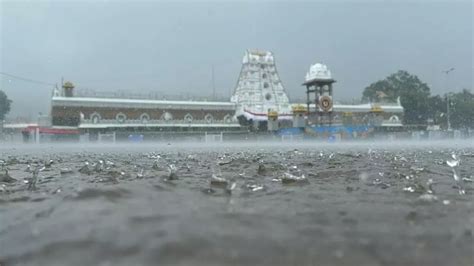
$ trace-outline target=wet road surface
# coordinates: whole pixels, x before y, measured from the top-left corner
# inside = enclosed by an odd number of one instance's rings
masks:
[[[465,142],[416,145],[412,143],[396,144],[350,144],[343,145],[308,143],[271,144],[267,143],[210,145],[167,144],[96,146],[64,145],[17,146],[7,145],[0,147],[0,254],[0,265],[292,265],[473,265],[473,237],[474,213],[473,206],[474,146]]]

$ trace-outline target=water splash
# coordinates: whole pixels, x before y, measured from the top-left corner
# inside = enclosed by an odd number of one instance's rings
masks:
[[[451,167],[453,174],[453,178],[455,182],[458,189],[458,193],[461,195],[465,195],[464,182],[464,180],[460,178],[460,177],[457,172],[456,168],[460,165],[460,160],[456,155],[455,153],[452,153],[451,157],[453,158],[451,160],[447,160],[446,163],[449,167]]]
[[[253,184],[247,184],[246,187],[253,192],[254,192],[258,191],[263,190],[264,186],[263,185]]]
[[[177,179],[177,169],[175,165],[173,164],[169,164],[168,167],[168,179],[171,180]]]
[[[266,168],[265,166],[261,161],[258,166],[257,173],[260,175],[264,175],[266,172]]]
[[[82,167],[78,170],[80,173],[89,175],[93,172],[92,171],[89,166],[89,162],[86,161]]]
[[[143,178],[144,176],[144,170],[142,167],[137,174],[136,177],[137,178]]]
[[[45,166],[41,167],[39,166],[41,165],[37,165],[33,171],[32,173],[32,177],[28,179],[25,179],[25,183],[29,184],[28,185],[27,189],[30,190],[36,190],[36,184],[38,180],[39,172],[43,171],[45,168]]]
[[[446,161],[447,165],[453,168],[458,166],[459,164],[459,160],[452,159],[454,160],[448,160]]]
[[[428,179],[427,184],[427,193],[430,194],[435,194],[435,190],[434,192],[433,185],[436,183],[431,179],[432,178]]]
[[[54,162],[51,158],[50,160],[44,162],[44,167],[46,168],[50,168]]]
[[[474,179],[465,177],[461,179],[465,182],[473,182],[473,180]]]
[[[32,165],[28,164],[25,170],[25,172],[30,173],[31,173],[32,169],[31,171],[31,166]]]
[[[301,183],[307,183],[309,182],[304,174],[303,174],[300,176],[294,175],[290,173],[285,172],[282,178],[281,177],[281,182],[284,184]]]
[[[63,175],[69,174],[74,172],[73,171],[71,168],[67,167],[63,168],[60,169],[60,174]]]
[[[372,185],[379,187],[383,189],[386,189],[390,187],[390,184],[384,182],[380,179],[379,178],[375,178],[372,182]],[[384,176],[382,175],[381,175],[382,177]]]
[[[225,188],[228,186],[228,181],[224,178],[215,174],[212,174],[210,182],[210,186],[212,187],[216,187]]]
[[[105,165],[107,170],[111,169],[111,168],[116,166],[115,163],[109,160],[107,160],[106,162],[105,160]]]
[[[228,194],[232,194],[232,193],[235,189],[237,185],[237,183],[235,182],[228,182],[228,183],[225,189]]]
[[[159,162],[157,158],[156,160],[154,160],[152,167],[153,170],[161,170],[161,167],[159,166]]]
[[[416,173],[418,174],[419,173],[424,171],[424,167],[411,166],[410,169],[411,170]]]
[[[438,200],[437,196],[430,194],[424,194],[420,195],[418,199],[425,202],[433,202]]]
[[[93,167],[94,171],[100,173],[98,172],[102,172],[104,168],[104,164],[103,160],[99,160],[98,162],[93,165]]]
[[[11,183],[16,181],[16,179],[12,178],[9,174],[9,173],[8,169],[4,168],[1,170],[0,171],[0,182]]]

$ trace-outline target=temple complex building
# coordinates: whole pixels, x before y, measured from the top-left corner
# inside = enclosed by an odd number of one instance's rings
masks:
[[[234,92],[229,101],[214,101],[139,99],[128,97],[104,97],[79,95],[71,82],[65,82],[61,88],[54,89],[51,104],[51,120],[52,128],[68,130],[90,135],[93,140],[97,134],[111,132],[121,132],[125,135],[134,134],[161,134],[165,132],[171,134],[184,133],[225,132],[271,131],[277,133],[283,128],[313,128],[325,126],[340,126],[347,127],[360,126],[376,128],[402,127],[403,115],[403,107],[397,102],[388,104],[372,103],[357,105],[343,105],[335,103],[332,94],[334,81],[327,65],[318,63],[311,66],[305,78],[304,84],[307,88],[308,95],[306,103],[291,103],[278,73],[273,52],[257,50],[247,50],[244,55],[241,69]]]
[[[58,128],[79,129],[81,133],[87,133],[93,135],[100,133],[113,132],[119,131],[124,133],[156,134],[166,132],[209,132],[236,131],[242,129],[234,117],[235,109],[235,104],[230,102],[184,101],[140,99],[114,98],[76,97],[73,91],[64,89],[73,85],[67,81],[61,90],[55,89],[51,103],[51,114],[53,126]]]

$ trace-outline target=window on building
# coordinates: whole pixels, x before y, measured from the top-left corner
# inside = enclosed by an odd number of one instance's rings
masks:
[[[395,115],[392,115],[389,119],[390,122],[398,122],[399,121],[399,117]]]
[[[116,116],[116,121],[119,123],[125,123],[125,122],[127,118],[127,116],[123,113],[118,113]]]
[[[150,118],[150,117],[147,113],[143,113],[142,115],[141,113],[140,119],[141,123],[145,124],[149,122]]]
[[[189,113],[188,113],[184,116],[184,120],[189,123],[193,121],[193,116]]]
[[[232,116],[228,114],[225,116],[224,117],[224,122],[227,123],[231,123],[232,121]]]
[[[95,124],[99,124],[101,119],[101,117],[99,113],[95,112],[92,114],[91,114],[90,118],[92,123]]]
[[[206,114],[205,119],[206,122],[208,123],[212,123],[214,121],[214,117],[210,114]]]
[[[172,120],[173,119],[173,115],[172,114],[168,112],[164,112],[161,117],[160,119],[166,121]]]

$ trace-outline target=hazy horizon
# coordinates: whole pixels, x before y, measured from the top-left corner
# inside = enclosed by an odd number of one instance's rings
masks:
[[[416,75],[430,86],[433,95],[448,92],[446,77],[441,71],[454,67],[454,71],[449,74],[450,90],[472,89],[473,57],[473,5],[471,1],[400,1],[372,1],[302,2],[261,1],[251,2],[223,2],[103,1],[99,2],[85,1],[0,1],[0,71],[49,83],[60,83],[62,77],[74,83],[77,88],[86,88],[98,91],[125,90],[136,92],[156,92],[168,94],[212,95],[211,68],[215,69],[216,94],[227,97],[234,88],[240,71],[242,57],[246,49],[270,50],[274,53],[279,73],[290,99],[303,98],[304,90],[301,84],[310,64],[321,62],[328,65],[335,79],[335,101],[344,101],[361,97],[363,89],[370,84],[402,69]],[[38,112],[48,113],[52,86],[31,83],[0,75],[0,88],[14,101],[9,117],[28,116],[34,118]]]

